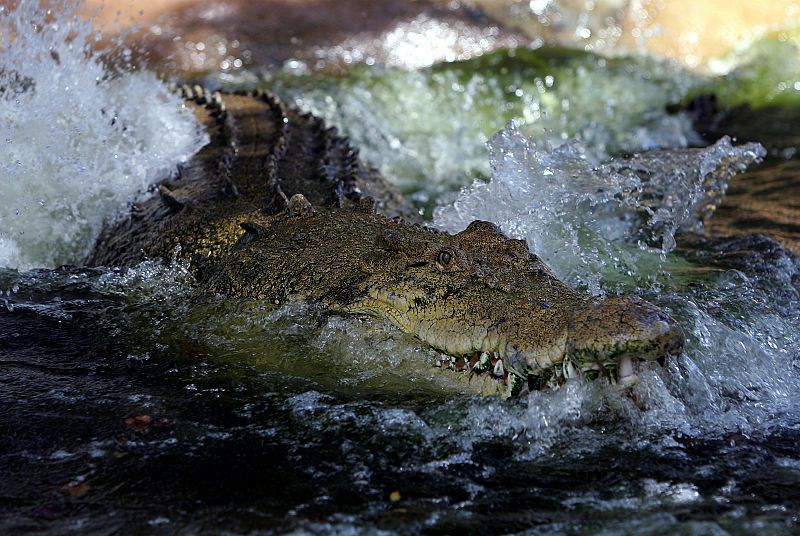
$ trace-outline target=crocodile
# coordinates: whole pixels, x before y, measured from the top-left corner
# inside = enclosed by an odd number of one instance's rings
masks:
[[[294,301],[310,302],[334,313],[382,317],[441,353],[435,364],[464,373],[473,390],[486,394],[514,395],[526,390],[557,385],[570,378],[591,379],[603,377],[619,385],[634,384],[641,361],[662,361],[681,352],[685,339],[680,326],[661,309],[634,295],[613,296],[602,300],[576,291],[560,281],[540,258],[531,253],[525,241],[507,237],[492,222],[474,221],[456,235],[422,225],[417,212],[377,171],[362,162],[348,140],[314,116],[297,111],[267,92],[224,94],[186,87],[183,94],[212,139],[174,178],[162,181],[153,196],[134,205],[127,216],[105,226],[86,265],[131,266],[147,258],[187,261],[196,281],[196,299],[230,298],[257,300],[279,306]]]

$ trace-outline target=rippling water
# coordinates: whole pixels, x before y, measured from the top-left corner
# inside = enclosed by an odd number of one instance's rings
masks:
[[[199,307],[189,300],[191,281],[184,267],[145,263],[131,270],[52,268],[54,262],[78,261],[97,222],[112,216],[125,201],[107,192],[126,165],[106,162],[103,147],[137,148],[112,160],[141,158],[158,127],[131,118],[123,132],[105,124],[97,139],[83,129],[67,171],[95,164],[103,173],[83,170],[96,190],[45,171],[3,176],[5,201],[0,223],[26,259],[0,270],[0,470],[0,531],[7,533],[250,533],[254,531],[346,534],[367,532],[681,534],[793,533],[800,522],[800,370],[800,263],[792,253],[762,237],[673,243],[676,229],[698,224],[692,205],[703,199],[703,163],[758,147],[736,148],[724,141],[673,167],[652,179],[684,201],[656,218],[633,218],[631,177],[613,174],[614,159],[598,167],[584,160],[591,135],[557,148],[552,136],[528,138],[532,131],[510,126],[492,139],[483,165],[484,179],[463,190],[435,212],[435,225],[454,229],[472,217],[490,218],[529,242],[570,283],[596,293],[635,291],[666,308],[680,321],[690,338],[685,353],[664,368],[646,368],[631,398],[604,384],[569,382],[561,389],[508,401],[465,395],[446,373],[430,367],[431,351],[380,321],[326,315],[307,307],[270,308],[258,303],[228,302]],[[99,93],[82,105],[95,112],[112,98],[128,101],[117,85],[106,83],[101,64],[83,58],[75,64],[76,81]],[[57,183],[64,191],[52,198],[74,209],[68,214],[43,208],[18,221],[12,208],[32,202],[29,187],[49,188]],[[676,87],[647,81],[640,106],[657,108],[641,129],[676,121],[661,111]],[[18,119],[28,113],[29,86],[3,105],[14,111],[0,116],[16,148],[21,138]],[[167,130],[178,139],[199,143],[192,122],[181,122],[179,104],[166,97],[161,103],[176,114]],[[563,110],[565,130],[606,135],[623,130],[617,123],[582,123]],[[50,255],[63,241],[47,242],[66,225],[87,225],[83,240]],[[32,77],[45,70],[58,79],[69,52],[54,64],[43,54],[44,67],[20,52]],[[30,112],[43,117],[66,106],[59,91]],[[21,228],[36,228],[37,249],[15,239],[13,221]],[[185,147],[164,160],[153,159],[152,169],[169,169],[191,150]],[[437,118],[444,132],[456,131],[465,117]],[[576,75],[604,83],[613,75],[601,68]],[[405,148],[414,147],[413,129],[402,127],[396,135]],[[447,187],[421,183],[414,187],[435,198]],[[460,143],[443,135],[432,158]],[[153,78],[143,83],[147,91],[160,92],[162,85]],[[462,161],[461,174],[470,175],[474,161]],[[94,209],[101,213],[93,223],[83,221]],[[606,180],[604,193],[587,187]],[[656,246],[639,240],[657,233]],[[129,104],[142,113],[154,105]],[[485,123],[463,127],[481,133]],[[136,180],[126,199],[143,187]],[[391,164],[392,154],[373,148]],[[13,71],[4,56],[3,76]],[[678,136],[664,146],[686,143]],[[145,183],[156,172],[142,171]]]
[[[2,287],[12,289],[8,309],[0,314],[3,367],[2,445],[4,530],[101,533],[112,529],[214,532],[266,529],[314,532],[377,530],[504,533],[528,529],[556,533],[579,531],[633,532],[743,533],[766,528],[777,534],[795,527],[800,473],[797,383],[797,296],[780,280],[798,269],[784,253],[747,273],[698,262],[666,291],[648,296],[671,308],[690,333],[689,350],[666,369],[643,373],[636,404],[607,385],[570,383],[558,391],[505,402],[456,394],[456,387],[425,365],[428,351],[376,321],[325,317],[300,309],[269,312],[247,304],[227,304],[214,311],[185,311],[185,272],[146,265],[125,273],[76,269],[2,274]]]

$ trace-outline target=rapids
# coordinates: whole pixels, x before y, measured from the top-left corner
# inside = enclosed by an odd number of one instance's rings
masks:
[[[0,533],[288,533],[506,533],[701,534],[792,533],[800,523],[800,329],[800,263],[795,255],[762,237],[703,241],[682,240],[679,230],[702,228],[696,207],[728,186],[703,181],[709,164],[736,153],[763,159],[764,148],[721,140],[679,165],[654,160],[650,182],[678,200],[663,211],[642,212],[639,177],[621,172],[614,154],[700,142],[687,116],[667,114],[665,107],[710,87],[733,87],[752,64],[734,62],[725,78],[708,78],[648,58],[610,58],[555,50],[507,52],[415,72],[359,68],[343,79],[314,78],[286,71],[263,83],[343,126],[365,149],[367,156],[433,212],[433,225],[456,231],[472,218],[488,218],[531,245],[570,284],[600,295],[632,290],[665,308],[681,323],[690,338],[685,352],[663,369],[648,366],[630,398],[605,383],[568,381],[562,388],[508,401],[462,395],[456,382],[431,366],[432,351],[377,320],[324,315],[308,307],[225,302],[198,307],[189,302],[191,279],[184,266],[148,261],[130,270],[82,268],[78,265],[103,222],[120,214],[152,181],[172,172],[205,141],[192,119],[153,74],[124,67],[85,47],[96,38],[89,26],[68,12],[47,14],[23,2],[16,11],[2,11],[0,193],[0,475]],[[798,50],[787,47],[781,73],[763,78],[764,85],[783,82]],[[493,78],[492,61],[508,67]],[[426,101],[434,112],[410,110]],[[765,87],[751,89],[750,96],[770,94]]]

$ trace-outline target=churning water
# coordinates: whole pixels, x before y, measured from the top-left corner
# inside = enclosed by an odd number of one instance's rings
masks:
[[[277,73],[264,84],[298,106],[310,110],[349,135],[369,159],[402,188],[423,202],[458,188],[476,176],[488,177],[490,173],[485,145],[489,137],[513,118],[525,133],[557,143],[578,137],[589,157],[600,160],[613,153],[661,147],[685,146],[698,140],[687,116],[667,114],[665,105],[676,102],[700,81],[698,77],[667,63],[641,58],[622,61],[564,49],[500,50],[469,61],[445,64],[413,72],[398,68],[356,67],[346,79],[320,79],[319,75],[299,76]]]
[[[556,72],[569,103],[593,117],[588,123],[557,104],[559,131],[507,126],[491,139],[482,178],[438,205],[433,223],[456,231],[472,218],[490,219],[523,239],[568,282],[596,294],[634,291],[666,308],[681,322],[690,340],[684,353],[664,368],[646,368],[631,398],[604,384],[569,382],[559,390],[508,401],[468,396],[444,373],[431,367],[431,351],[380,321],[326,316],[308,307],[271,308],[257,303],[190,304],[191,280],[184,267],[148,262],[129,270],[50,267],[82,259],[99,227],[202,144],[205,137],[160,81],[145,72],[113,71],[83,45],[94,37],[87,25],[62,13],[48,18],[23,3],[16,12],[3,12],[2,103],[3,148],[0,221],[0,363],[0,531],[60,534],[274,532],[340,534],[409,532],[662,534],[791,533],[799,525],[800,490],[800,304],[797,257],[763,238],[749,238],[692,243],[674,239],[679,230],[699,227],[702,210],[727,184],[706,181],[709,169],[729,156],[752,162],[764,156],[758,145],[735,146],[725,139],[680,161],[653,158],[635,173],[605,151],[684,145],[693,135],[685,118],[664,114],[663,105],[681,96],[672,83],[641,79],[625,105],[581,101],[581,83],[601,91],[615,72],[636,72],[641,60],[619,61],[613,69]],[[379,87],[380,103],[363,134],[392,132],[407,155],[430,133],[433,146],[413,166],[432,166],[433,183],[415,182],[413,188],[437,200],[447,168],[466,178],[475,169],[485,117],[504,125],[506,109],[477,109],[474,123],[465,104],[455,103],[462,113],[412,118],[396,125],[391,110],[405,110]],[[377,161],[395,170],[397,144],[371,146]],[[364,88],[355,82],[351,101],[341,87],[332,98],[363,104]],[[445,91],[413,82],[418,94],[444,99]],[[646,205],[643,191],[659,191],[660,206]],[[550,99],[545,65],[541,76],[543,104]],[[456,96],[480,105],[479,94],[456,90]],[[624,115],[631,102],[651,113]]]
[[[189,110],[151,72],[130,70],[129,50],[117,51],[117,68],[109,66],[109,59],[91,48],[100,38],[88,22],[79,20],[69,5],[57,13],[40,7],[34,2],[21,2],[14,11],[0,6],[0,163],[0,265],[17,268],[51,267],[70,262],[79,262],[89,251],[105,220],[127,207],[135,196],[144,192],[151,183],[174,172],[178,163],[185,161],[208,141]]]

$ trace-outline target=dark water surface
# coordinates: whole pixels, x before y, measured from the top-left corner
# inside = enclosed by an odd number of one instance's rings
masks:
[[[543,394],[536,401],[483,399],[397,384],[389,377],[347,380],[330,348],[313,342],[333,324],[317,316],[291,312],[258,324],[263,339],[242,344],[253,332],[236,328],[227,331],[191,312],[181,273],[144,265],[135,274],[73,268],[25,273],[3,272],[0,287],[9,289],[0,308],[0,465],[0,533],[88,534],[263,533],[294,531],[339,534],[370,532],[503,534],[507,533],[702,534],[793,534],[800,522],[800,416],[787,398],[787,412],[761,415],[747,432],[725,426],[703,431],[650,423],[636,414],[658,411],[656,403],[642,412],[623,396],[570,383],[557,393]],[[775,267],[794,257],[769,241],[706,244],[696,256],[710,270],[738,266],[768,284]],[[728,406],[763,405],[756,387],[750,402],[745,392],[725,394]],[[694,280],[694,298],[713,292],[724,309],[721,288]],[[703,372],[679,361],[658,377]],[[233,325],[239,312],[225,309],[224,322]],[[561,404],[574,416],[566,419],[556,411]],[[774,372],[796,376],[796,369]]]

